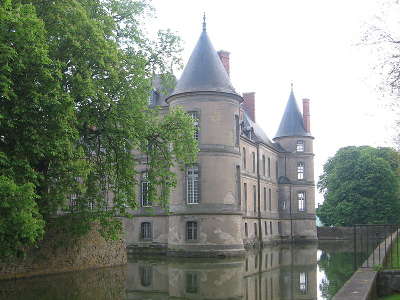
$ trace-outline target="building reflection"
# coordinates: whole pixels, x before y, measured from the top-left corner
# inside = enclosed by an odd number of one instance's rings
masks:
[[[287,245],[265,248],[260,251],[248,251],[245,258],[233,260],[181,260],[131,260],[128,266],[128,277],[126,289],[127,299],[231,299],[256,300],[317,299],[317,244],[312,244],[303,245]]]

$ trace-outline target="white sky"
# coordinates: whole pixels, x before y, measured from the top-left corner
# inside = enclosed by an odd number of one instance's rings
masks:
[[[367,30],[367,25],[373,18],[380,8],[380,0],[267,0],[263,1],[249,0],[245,1],[223,0],[153,0],[152,4],[156,10],[157,19],[153,20],[153,25],[159,28],[169,28],[176,32],[183,40],[185,49],[183,56],[186,63],[201,33],[202,15],[206,11],[208,34],[216,50],[224,49],[230,52],[231,80],[237,92],[256,92],[256,119],[271,139],[274,137],[289,95],[291,81],[294,85],[294,92],[300,107],[302,98],[310,98],[311,124],[311,131],[315,138],[314,149],[315,155],[315,180],[317,181],[325,161],[341,147],[351,145],[391,146],[393,131],[393,118],[375,90],[376,78],[372,69],[374,62],[371,52],[359,44],[363,33]],[[322,202],[322,196],[317,193],[317,201]]]

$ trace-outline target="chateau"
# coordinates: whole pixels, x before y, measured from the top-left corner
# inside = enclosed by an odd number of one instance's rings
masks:
[[[125,220],[126,241],[130,253],[141,249],[162,251],[171,255],[242,255],[246,246],[286,241],[316,240],[313,138],[310,131],[309,99],[303,99],[303,115],[299,110],[292,88],[277,134],[271,141],[255,121],[255,93],[238,94],[232,86],[229,76],[229,53],[224,51],[216,52],[207,34],[204,22],[203,30],[187,64],[173,91],[166,95],[157,83],[148,104],[160,106],[164,112],[177,106],[181,107],[193,117],[200,150],[197,163],[186,167],[185,171],[177,170],[178,184],[171,194],[169,211],[153,205],[146,199],[147,184],[145,158],[139,169],[141,176],[138,194],[140,205],[133,220]]]

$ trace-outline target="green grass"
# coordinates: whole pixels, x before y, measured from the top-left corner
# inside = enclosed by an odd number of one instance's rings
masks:
[[[388,253],[388,254],[385,266],[383,267],[386,269],[400,269],[400,241],[398,238],[395,243],[394,241],[391,249],[391,253]],[[400,296],[397,296],[397,298],[393,298],[394,299],[398,299],[400,300]],[[387,298],[390,299],[392,299],[391,298]]]
[[[394,294],[396,295],[391,295],[386,297],[380,298],[378,299],[381,300],[400,300],[400,294]]]

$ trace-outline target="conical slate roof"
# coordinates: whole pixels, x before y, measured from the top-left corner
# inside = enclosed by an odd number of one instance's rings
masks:
[[[311,136],[311,134],[304,129],[303,118],[298,106],[292,89],[280,124],[277,132],[275,138],[291,136]]]
[[[231,83],[228,75],[206,32],[205,25],[203,23],[203,30],[195,47],[174,90],[170,96],[183,93],[194,92],[220,92],[229,93],[237,95]]]

